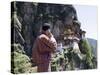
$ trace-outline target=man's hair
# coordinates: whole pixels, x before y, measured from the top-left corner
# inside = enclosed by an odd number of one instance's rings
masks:
[[[42,27],[42,30],[45,31],[46,31],[51,28],[50,24],[48,23],[44,23]]]

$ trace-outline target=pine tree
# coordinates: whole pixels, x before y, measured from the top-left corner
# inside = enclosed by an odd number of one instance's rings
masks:
[[[87,39],[84,39],[80,42],[83,42],[81,44],[83,49],[84,47],[86,57],[85,60],[85,65],[87,69],[93,68],[92,57],[93,59],[92,51],[91,47]]]

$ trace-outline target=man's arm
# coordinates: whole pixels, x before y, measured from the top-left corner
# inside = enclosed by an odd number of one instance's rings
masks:
[[[44,35],[40,38],[41,42],[42,42],[46,45],[51,49],[55,50],[57,48],[57,44],[53,36],[51,39],[49,38],[45,35]],[[52,39],[53,39],[53,40],[52,41]]]

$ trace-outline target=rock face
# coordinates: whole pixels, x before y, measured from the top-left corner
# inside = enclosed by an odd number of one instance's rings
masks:
[[[12,16],[12,20],[13,22],[13,15],[17,15],[14,18],[14,19],[18,21],[14,21],[14,23],[12,23],[12,32],[17,30],[17,32],[15,32],[15,40],[12,40],[12,44],[13,42],[20,43],[24,46],[26,52],[30,57],[31,55],[32,47],[34,43],[34,41],[39,34],[41,26],[43,25],[43,23],[47,22],[51,24],[52,25],[51,28],[52,26],[52,31],[56,39],[59,40],[59,35],[60,37],[59,33],[60,34],[65,30],[63,29],[69,25],[72,25],[73,24],[73,20],[77,20],[77,16],[75,8],[71,5],[64,5],[58,4],[40,3],[24,2],[12,2],[12,11],[11,9]],[[20,26],[20,28],[18,28],[16,30],[16,26]],[[20,29],[20,32],[19,30]]]

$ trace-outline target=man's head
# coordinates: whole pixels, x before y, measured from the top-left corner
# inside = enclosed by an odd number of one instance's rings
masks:
[[[49,35],[51,31],[51,27],[49,23],[44,23],[44,25],[42,27],[42,31],[47,35]]]

